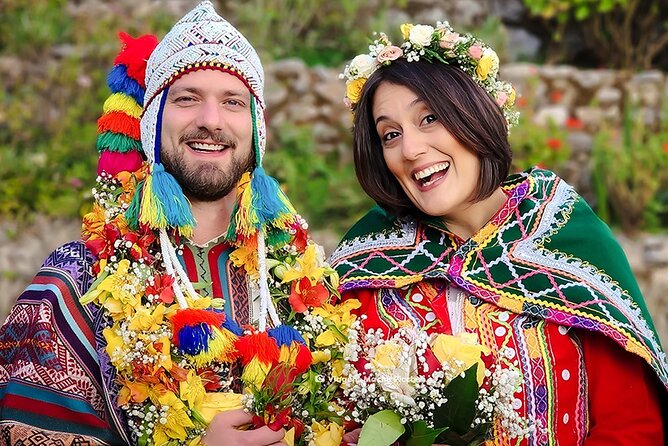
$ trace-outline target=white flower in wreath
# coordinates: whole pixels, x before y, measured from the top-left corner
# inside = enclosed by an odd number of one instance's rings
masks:
[[[375,71],[376,67],[376,60],[371,56],[367,54],[360,54],[351,61],[350,68],[351,73],[359,77],[367,78]]]
[[[419,47],[423,47],[431,45],[432,36],[434,32],[434,27],[427,25],[414,25],[410,30],[409,37],[409,41],[414,45]]]

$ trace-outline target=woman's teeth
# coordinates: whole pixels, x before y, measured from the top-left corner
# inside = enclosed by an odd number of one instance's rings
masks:
[[[445,171],[449,168],[450,164],[449,162],[444,162],[442,163],[436,164],[420,171],[415,173],[414,176],[415,180],[422,184],[423,186],[427,186],[434,181],[429,181],[433,175],[439,172]]]

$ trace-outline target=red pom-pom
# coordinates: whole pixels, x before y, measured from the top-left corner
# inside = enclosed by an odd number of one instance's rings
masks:
[[[298,343],[298,352],[293,365],[299,374],[303,373],[309,368],[312,363],[312,356],[311,352],[306,345]]]
[[[178,338],[178,334],[184,326],[193,327],[202,323],[203,323],[211,327],[220,327],[225,320],[225,314],[208,310],[196,309],[179,309],[170,319],[172,323],[173,341],[177,347],[179,342]]]
[[[114,64],[121,64],[126,66],[128,76],[135,80],[140,84],[142,88],[145,88],[145,75],[147,62],[151,54],[159,42],[154,35],[145,35],[135,38],[123,32],[119,32],[119,37],[122,43],[122,48],[120,52],[114,60]]]
[[[97,120],[98,132],[101,133],[108,131],[115,133],[122,134],[136,140],[140,140],[140,120],[119,111],[115,111],[113,112],[105,113]]]
[[[256,332],[238,338],[235,345],[243,365],[247,365],[256,356],[259,361],[265,364],[277,364],[280,355],[280,351],[276,341],[265,332]]]

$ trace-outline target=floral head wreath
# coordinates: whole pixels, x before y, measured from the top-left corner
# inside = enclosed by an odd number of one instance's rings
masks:
[[[435,26],[404,24],[400,27],[404,42],[399,46],[394,45],[383,32],[369,47],[369,53],[357,55],[345,68],[340,78],[346,78],[346,96],[343,101],[352,111],[358,102],[367,79],[379,68],[390,64],[395,60],[403,58],[410,62],[425,60],[431,63],[437,62],[457,66],[465,72],[493,98],[502,110],[509,128],[517,123],[519,114],[514,108],[516,92],[511,84],[498,79],[499,59],[495,51],[484,43],[469,34],[462,35],[454,31],[447,21],[443,22],[438,21]]]

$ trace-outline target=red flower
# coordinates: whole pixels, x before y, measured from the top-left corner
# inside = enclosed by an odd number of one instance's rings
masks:
[[[298,223],[293,226],[293,228],[296,232],[292,243],[297,249],[298,252],[301,253],[305,252],[308,242],[308,234]]]
[[[313,284],[309,278],[306,277],[292,282],[291,293],[289,297],[289,302],[293,310],[298,313],[306,312],[308,307],[319,307],[326,301],[329,296],[329,292],[325,286],[319,283]]]
[[[99,236],[93,235],[86,241],[86,247],[91,250],[94,256],[99,259],[105,259],[111,257],[115,252],[114,242],[120,237],[120,230],[115,225],[107,223],[104,227]]]
[[[172,304],[174,301],[174,291],[172,286],[174,279],[171,275],[165,274],[156,274],[153,279],[153,283],[146,288],[146,295],[153,295],[158,296],[159,301],[166,304]]]
[[[560,90],[555,90],[550,93],[550,99],[552,103],[558,103],[562,100],[563,96],[563,92]]]
[[[145,233],[141,235],[133,232],[131,232],[124,235],[123,239],[123,243],[130,242],[129,252],[131,257],[136,260],[143,258],[148,264],[153,259],[148,250],[150,246],[156,239],[155,235],[151,232]]]
[[[662,148],[664,153],[668,154],[668,142],[664,142],[666,143],[663,143]]]
[[[581,130],[584,128],[584,124],[580,119],[572,117],[569,117],[566,121],[565,125],[568,129],[575,130]]]
[[[562,142],[560,139],[554,138],[549,138],[546,143],[549,148],[554,151],[558,151],[561,150],[562,146]]]

